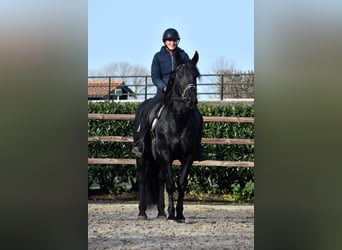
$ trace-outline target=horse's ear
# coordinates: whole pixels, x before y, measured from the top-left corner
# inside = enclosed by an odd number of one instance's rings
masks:
[[[199,55],[197,51],[198,50],[196,50],[194,55],[192,59],[192,60],[194,63],[196,65],[199,59]]]

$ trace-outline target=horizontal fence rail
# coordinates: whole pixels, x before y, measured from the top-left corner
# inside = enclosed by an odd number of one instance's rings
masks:
[[[127,99],[138,99],[142,100],[150,98],[156,94],[156,88],[152,82],[151,75],[114,75],[112,76],[88,76],[88,99],[95,100],[104,100]],[[197,83],[197,95],[200,100],[208,100],[212,99],[223,100],[231,98],[254,98],[254,75],[253,71],[249,73],[232,73],[228,72],[216,74],[201,74],[201,75]],[[95,82],[107,83],[107,89],[106,93],[95,95],[93,93],[89,93],[89,88],[96,89]],[[123,91],[118,94],[113,87],[114,87],[117,82],[122,82],[122,87],[126,87],[131,91]],[[104,88],[104,84],[98,86],[99,89]]]
[[[254,167],[254,162],[244,161],[224,161],[207,160],[199,162],[194,160],[193,166],[211,166],[234,167]],[[136,159],[125,159],[103,158],[88,158],[88,165],[98,164],[107,165],[115,164],[118,165],[136,165]],[[254,139],[236,139],[214,138],[202,138],[202,143],[211,144],[227,144],[250,145],[254,145]],[[88,119],[95,120],[134,120],[135,114],[102,114],[88,113]],[[206,122],[227,122],[250,123],[254,123],[254,117],[230,117],[208,116],[204,116],[203,119]],[[93,137],[88,137],[88,141],[113,142],[133,142],[133,136],[91,136]],[[179,166],[180,162],[176,159],[173,163],[174,166]]]
[[[203,116],[204,123],[205,122],[231,122],[250,123],[254,123],[254,117],[230,117],[210,116]],[[102,120],[134,120],[135,116],[134,114],[105,114],[89,113],[88,115],[88,119],[97,120],[95,119]]]
[[[202,143],[211,144],[233,144],[246,145],[250,145],[254,144],[254,140],[252,139],[232,139],[214,138],[202,138]],[[128,137],[124,136],[95,136],[93,137],[88,137],[88,141],[110,142],[133,142],[133,138],[132,136]]]
[[[254,162],[242,161],[221,161],[208,160],[204,161],[200,161],[202,162],[195,161],[193,162],[193,166],[212,166],[233,167],[254,167]],[[113,164],[114,165],[133,165],[137,164],[135,159],[124,159],[104,158],[88,158],[88,164],[91,165],[96,164],[109,165]],[[181,164],[178,160],[174,160],[172,165],[175,166],[180,166]]]

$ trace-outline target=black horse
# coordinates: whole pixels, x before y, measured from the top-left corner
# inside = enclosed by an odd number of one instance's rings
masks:
[[[169,201],[168,208],[168,219],[176,220],[179,222],[185,222],[183,211],[183,199],[187,185],[187,181],[189,170],[193,162],[198,157],[201,142],[203,125],[203,118],[197,107],[197,79],[200,75],[196,66],[199,56],[196,50],[192,59],[184,62],[177,62],[178,68],[171,74],[167,89],[161,101],[156,98],[150,98],[139,105],[136,112],[133,135],[135,143],[140,139],[139,130],[139,125],[146,120],[146,114],[149,114],[151,107],[156,107],[158,102],[160,102],[163,110],[158,112],[158,122],[154,123],[149,134],[145,136],[144,145],[145,145],[144,152],[141,158],[136,158],[139,195],[139,219],[147,219],[146,210],[147,206],[157,203],[158,213],[158,218],[166,218],[165,210],[164,193],[165,183]],[[172,162],[177,159],[181,162],[181,167],[178,174],[177,185],[178,196],[177,205],[175,211],[173,195],[176,188],[174,180],[174,171],[172,168]]]

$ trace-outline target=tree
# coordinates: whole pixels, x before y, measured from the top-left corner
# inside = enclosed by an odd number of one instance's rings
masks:
[[[217,59],[216,64],[214,68],[214,72],[219,75],[217,81],[218,84],[217,87],[218,92],[221,93],[221,98],[254,98],[254,70],[243,71],[235,69],[234,63],[229,63],[222,57]]]

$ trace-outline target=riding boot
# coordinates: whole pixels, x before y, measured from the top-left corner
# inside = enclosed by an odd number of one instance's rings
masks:
[[[134,146],[131,151],[132,152],[136,155],[137,158],[141,158],[144,150],[144,145],[143,138],[141,138],[141,139],[137,141],[134,145]]]

